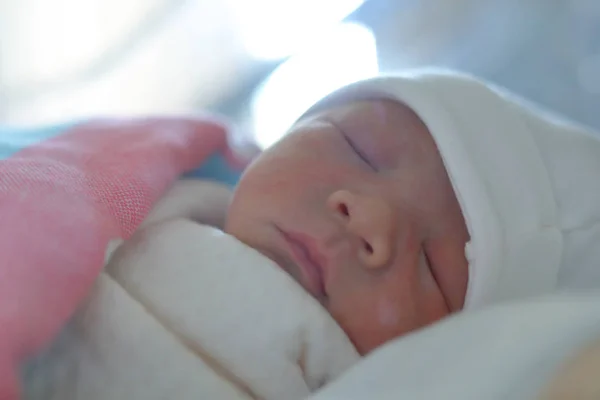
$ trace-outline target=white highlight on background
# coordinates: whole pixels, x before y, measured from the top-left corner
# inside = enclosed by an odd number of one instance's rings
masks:
[[[253,57],[269,60],[280,59],[295,53],[300,49],[320,40],[322,34],[332,25],[342,20],[363,4],[365,0],[226,0],[229,4],[230,10],[235,20],[235,25],[246,51]]]
[[[377,53],[374,35],[367,27],[354,23],[340,23],[321,38],[319,45],[293,56],[275,70],[256,91],[251,107],[253,126],[257,143],[264,149],[280,139],[299,116],[318,100],[335,90],[352,82],[375,76],[378,72]]]

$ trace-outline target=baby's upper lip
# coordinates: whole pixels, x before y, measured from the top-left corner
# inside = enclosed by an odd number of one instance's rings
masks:
[[[281,231],[284,237],[291,249],[291,256],[298,265],[309,288],[308,288],[316,298],[322,298],[327,296],[326,285],[326,271],[327,259],[320,250],[316,240],[310,236],[299,232],[289,232]]]

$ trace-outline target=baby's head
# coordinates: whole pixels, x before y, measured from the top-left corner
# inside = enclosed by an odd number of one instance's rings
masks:
[[[283,139],[263,153],[247,170],[238,184],[229,210],[226,231],[275,261],[322,304],[346,332],[359,351],[364,354],[393,338],[438,320],[463,308],[469,274],[465,251],[469,236],[463,215],[436,144],[425,124],[408,106],[396,101],[375,99],[371,100],[351,100],[322,108],[301,119]]]

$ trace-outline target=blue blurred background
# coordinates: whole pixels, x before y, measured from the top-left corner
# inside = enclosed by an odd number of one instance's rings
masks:
[[[446,66],[480,75],[572,118],[600,129],[600,0],[165,0],[3,0],[0,4],[0,124],[31,126],[109,114],[187,113],[210,109],[230,116],[244,132],[264,147],[274,142],[309,104],[341,85],[382,72],[414,66]]]

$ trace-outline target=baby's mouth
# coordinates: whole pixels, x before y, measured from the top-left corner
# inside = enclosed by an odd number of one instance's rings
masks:
[[[302,282],[308,291],[318,300],[322,300],[326,298],[326,292],[323,271],[323,267],[317,260],[314,254],[316,250],[311,248],[305,239],[304,235],[280,231],[287,245],[290,257],[300,270]]]

